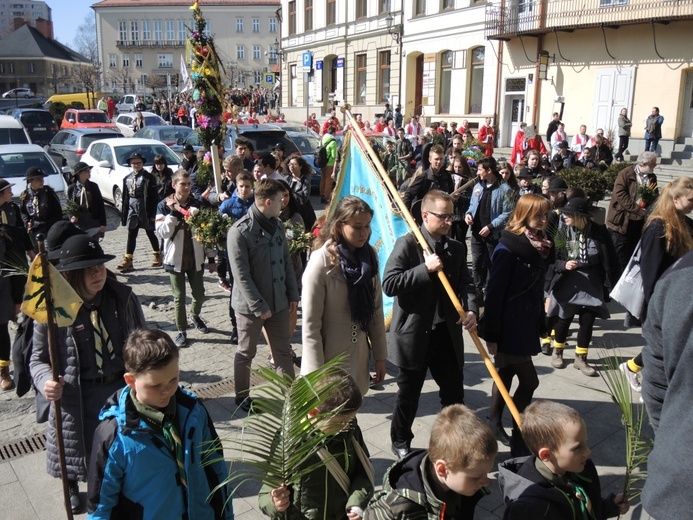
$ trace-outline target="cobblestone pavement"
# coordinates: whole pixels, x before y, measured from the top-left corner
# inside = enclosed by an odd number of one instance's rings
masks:
[[[229,341],[228,294],[218,287],[216,276],[207,274],[204,279],[207,297],[202,314],[210,328],[209,334],[203,335],[194,329],[189,331],[190,347],[181,351],[181,382],[192,390],[205,391],[213,384],[222,395],[204,400],[229,450],[239,434],[243,413],[236,414],[231,387],[227,384],[232,377],[234,348]],[[588,427],[590,445],[601,476],[604,493],[618,492],[623,484],[625,450],[623,444],[624,436],[617,409],[603,392],[606,387],[600,378],[586,378],[570,366],[563,370],[555,370],[550,365],[550,358],[541,355],[535,358],[541,384],[534,397],[555,399],[575,407],[584,414]],[[45,453],[39,452],[4,462],[5,454],[0,453],[0,517],[7,520],[61,519],[64,510],[60,482],[45,474]],[[150,269],[151,253],[145,236],[141,234],[134,260],[136,271],[118,276],[119,280],[131,285],[140,298],[149,324],[175,334],[171,289],[167,275],[160,269]],[[395,460],[390,450],[389,427],[396,389],[394,378],[397,370],[389,364],[387,379],[382,387],[369,393],[359,419],[376,471],[376,483],[381,483],[385,471]],[[0,394],[0,446],[44,431],[44,425],[37,425],[34,420],[33,398],[29,395],[19,399],[13,391]],[[465,335],[466,354],[465,377],[466,403],[485,419],[490,398],[491,380],[469,337]],[[636,354],[642,345],[639,329],[623,330],[623,315],[618,307],[612,306],[612,319],[596,321],[594,346],[617,347],[622,358]],[[436,385],[429,378],[424,385],[418,416],[414,426],[414,447],[426,447],[431,426],[439,407]],[[247,484],[238,489],[234,498],[236,518],[247,520],[263,518],[257,507],[257,485]],[[103,244],[105,252],[118,255],[108,266],[113,269],[123,255],[127,233],[121,228],[116,229],[117,217],[109,207],[109,231]],[[477,509],[476,519],[501,519],[504,507],[495,479],[491,484],[491,495],[483,499]],[[266,363],[268,351],[266,346],[260,345],[255,365]],[[292,341],[300,356],[300,322]],[[573,358],[574,336],[565,352],[567,361]],[[500,445],[499,462],[509,457],[508,449]],[[621,518],[641,518],[638,509]],[[599,357],[598,348],[590,350],[590,359]],[[605,350],[604,355],[616,355]]]

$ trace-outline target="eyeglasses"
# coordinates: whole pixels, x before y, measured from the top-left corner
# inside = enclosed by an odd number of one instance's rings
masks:
[[[460,218],[458,215],[450,214],[439,214],[431,211],[427,211],[427,213],[434,215],[436,217],[441,220],[446,221],[454,222],[460,220]]]

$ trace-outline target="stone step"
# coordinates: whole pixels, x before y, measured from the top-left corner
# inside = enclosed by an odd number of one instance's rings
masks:
[[[686,160],[693,159],[693,150],[689,151],[675,151],[671,153],[671,157],[670,157],[672,161],[679,160]]]
[[[686,145],[693,146],[693,137],[679,137],[677,140],[677,144],[682,144]]]
[[[689,144],[685,143],[678,143],[674,145],[673,152],[688,152],[693,151],[693,143]]]

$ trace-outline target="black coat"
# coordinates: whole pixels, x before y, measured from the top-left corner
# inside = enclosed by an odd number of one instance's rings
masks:
[[[505,230],[501,233],[501,239],[492,256],[492,264],[486,291],[486,303],[484,319],[484,333],[486,341],[498,343],[498,352],[514,355],[534,355],[540,352],[539,338],[546,333],[543,284],[547,267],[553,260],[553,250],[545,261],[524,235],[516,235]]]
[[[68,188],[67,198],[73,201],[81,206],[81,210],[78,216],[77,227],[83,230],[107,225],[107,220],[103,198],[99,188],[94,182],[88,180],[84,186],[87,201],[85,206],[81,205],[81,194],[82,190],[78,182],[71,184]]]
[[[396,241],[393,251],[387,261],[382,283],[384,293],[395,298],[388,342],[388,357],[397,366],[408,369],[419,369],[426,364],[426,352],[429,347],[429,340],[438,298],[444,290],[435,273],[429,273],[425,265],[423,253],[412,232]],[[440,254],[445,273],[459,299],[463,302],[465,310],[478,312],[475,287],[466,263],[466,251],[463,244],[453,239],[445,239],[444,252]],[[460,318],[448,297],[444,296],[446,321],[458,359],[462,362],[463,356],[462,326],[455,324]],[[422,232],[430,245],[433,240],[422,225]]]
[[[156,178],[148,171],[143,169],[141,182],[138,182],[135,191],[135,196],[131,197],[129,187],[135,177],[134,171],[124,178],[122,190],[122,203],[121,224],[131,229],[138,227],[149,230],[153,230],[158,202],[158,186]]]
[[[437,175],[429,167],[412,180],[409,186],[406,190],[402,198],[404,203],[410,210],[417,222],[421,223],[421,212],[420,205],[423,198],[429,191],[437,189],[451,194],[454,190],[454,183],[450,172],[441,167]]]

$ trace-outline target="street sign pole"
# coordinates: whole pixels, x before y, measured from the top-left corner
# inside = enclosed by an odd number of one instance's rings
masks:
[[[309,87],[310,83],[310,75],[312,68],[312,53],[309,51],[307,51],[302,54],[302,60],[303,70],[305,77],[305,91],[306,113],[306,133],[308,133],[308,130],[310,103]]]

